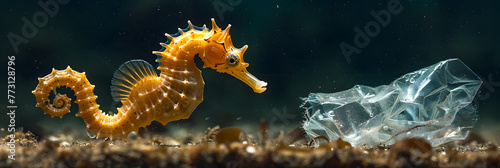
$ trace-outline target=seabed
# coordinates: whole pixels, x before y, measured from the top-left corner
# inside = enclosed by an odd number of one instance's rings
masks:
[[[318,137],[317,141],[322,141],[318,147],[309,146],[310,142],[304,137],[301,129],[297,128],[287,134],[283,134],[271,139],[267,134],[267,128],[265,123],[261,123],[259,129],[256,134],[247,134],[240,127],[209,128],[203,133],[178,138],[156,135],[144,129],[130,135],[127,140],[119,139],[112,140],[104,139],[92,139],[86,136],[76,137],[70,134],[54,134],[39,140],[31,131],[20,131],[15,134],[15,160],[9,159],[9,135],[0,141],[0,167],[500,167],[500,150],[497,142],[487,142],[478,134],[472,133],[465,141],[456,141],[432,148],[426,141],[418,139],[399,140],[394,145],[374,148],[360,147],[352,147],[349,143],[339,140],[327,142]]]

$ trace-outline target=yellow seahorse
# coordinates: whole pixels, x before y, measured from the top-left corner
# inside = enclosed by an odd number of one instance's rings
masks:
[[[49,75],[38,79],[39,83],[33,92],[37,102],[36,107],[42,108],[45,114],[61,117],[70,111],[71,99],[65,95],[57,94],[51,104],[49,98],[50,92],[61,86],[68,87],[74,91],[79,110],[76,116],[83,118],[87,130],[91,130],[97,137],[108,137],[112,139],[118,137],[125,138],[132,131],[136,131],[141,127],[148,125],[154,120],[158,121],[164,125],[172,121],[188,118],[194,110],[203,100],[203,92],[204,82],[201,75],[201,71],[197,68],[194,62],[194,57],[199,56],[204,63],[203,68],[209,67],[223,73],[227,73],[239,79],[248,85],[257,93],[265,92],[267,83],[259,80],[245,69],[250,65],[243,61],[243,55],[247,48],[247,44],[239,49],[234,47],[229,34],[231,24],[224,30],[220,29],[212,18],[212,27],[210,31],[206,26],[200,27],[193,26],[188,20],[189,28],[184,30],[180,29],[176,35],[165,34],[170,39],[165,43],[159,43],[164,48],[160,51],[153,51],[159,58],[155,61],[160,63],[157,69],[161,72],[159,76],[150,64],[142,60],[132,60],[122,64],[113,76],[111,89],[113,98],[120,101],[123,105],[119,108],[117,114],[111,115],[102,112],[96,102],[97,96],[92,92],[95,86],[90,84],[85,75],[73,70],[69,67],[64,70],[53,70]]]

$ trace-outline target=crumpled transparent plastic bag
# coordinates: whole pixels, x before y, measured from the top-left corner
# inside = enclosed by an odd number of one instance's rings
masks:
[[[389,84],[376,87],[357,85],[350,89],[335,93],[311,93],[307,98],[303,98],[304,102],[306,120],[303,124],[303,128],[310,139],[320,136],[326,136],[332,141],[341,138],[355,146],[375,147],[381,145],[391,145],[397,140],[415,137],[427,140],[434,146],[457,140],[462,140],[467,137],[469,129],[473,127],[478,118],[477,110],[472,103],[476,93],[482,83],[481,79],[462,62],[458,59],[448,59],[428,67],[406,74]]]

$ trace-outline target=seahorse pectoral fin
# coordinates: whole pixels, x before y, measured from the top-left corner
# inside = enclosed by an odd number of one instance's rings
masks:
[[[253,75],[246,70],[246,69],[232,70],[225,72],[233,76],[242,81],[252,88],[254,92],[259,93],[261,93],[265,91],[266,89],[267,83],[258,79]]]

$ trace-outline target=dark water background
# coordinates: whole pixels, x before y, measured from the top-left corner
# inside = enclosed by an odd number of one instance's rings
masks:
[[[498,12],[499,1],[401,1],[401,12],[391,15],[391,19],[385,27],[380,25],[380,33],[373,34],[368,45],[359,48],[361,52],[352,54],[349,61],[338,46],[342,41],[354,46],[355,26],[365,31],[364,26],[377,20],[369,13],[387,10],[390,1],[318,1],[314,0],[300,1],[253,1],[249,0],[167,1],[150,0],[140,1],[85,1],[67,0],[58,4],[57,13],[47,19],[47,23],[38,27],[34,37],[27,38],[27,43],[20,44],[16,53],[7,36],[12,33],[22,36],[23,17],[33,23],[33,16],[43,15],[44,11],[38,3],[59,2],[55,0],[42,1],[4,1],[0,8],[0,29],[3,36],[0,45],[1,66],[4,74],[0,86],[4,89],[1,104],[0,127],[5,129],[8,121],[7,111],[6,66],[9,54],[16,56],[16,127],[22,127],[39,135],[68,128],[84,130],[83,120],[74,116],[77,105],[73,104],[72,112],[62,119],[56,118],[52,119],[39,108],[35,108],[35,98],[31,93],[38,83],[37,78],[49,74],[52,68],[63,69],[69,65],[79,72],[86,72],[89,81],[96,86],[95,93],[103,111],[108,111],[114,108],[109,88],[112,75],[121,64],[132,59],[144,59],[156,67],[156,56],[150,53],[162,48],[158,43],[168,40],[163,33],[176,33],[178,27],[187,28],[187,20],[198,26],[205,24],[210,28],[210,19],[214,18],[221,29],[232,23],[231,34],[235,47],[250,45],[243,58],[250,64],[248,70],[258,78],[269,83],[267,91],[257,95],[244,83],[226,74],[220,74],[210,69],[202,69],[205,83],[204,100],[188,119],[167,124],[166,129],[187,128],[188,132],[195,132],[195,128],[218,125],[256,128],[261,117],[270,122],[272,131],[287,130],[300,125],[303,110],[298,108],[301,103],[300,97],[304,97],[313,92],[336,92],[348,89],[357,84],[372,86],[388,84],[401,75],[449,58],[459,58],[475,72],[486,80],[489,86],[480,88],[482,97],[475,102],[479,105],[480,120],[476,128],[481,129],[493,126],[499,121],[498,104],[500,97],[500,28],[500,16]]]

